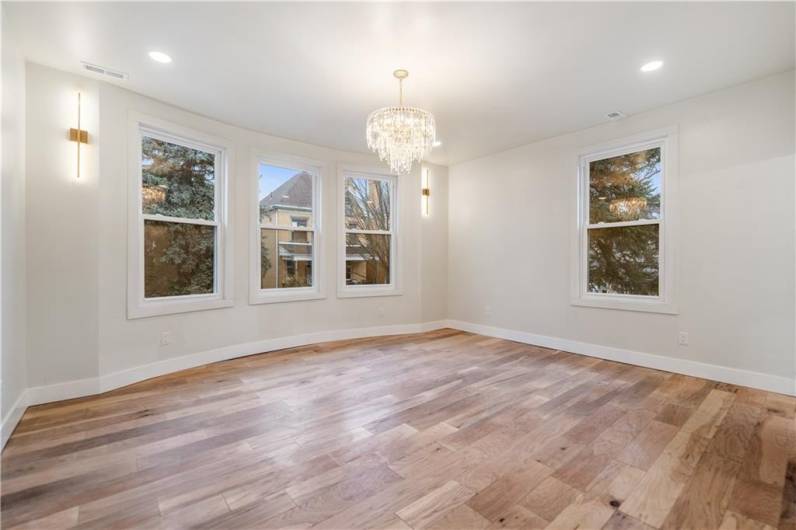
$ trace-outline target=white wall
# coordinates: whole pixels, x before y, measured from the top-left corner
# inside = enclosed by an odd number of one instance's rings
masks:
[[[2,339],[2,393],[0,397],[3,423],[2,441],[8,437],[7,426],[14,424],[22,409],[13,410],[26,386],[26,302],[25,179],[25,62],[16,46],[11,24],[3,4],[2,15],[2,188],[0,192],[2,199],[2,284],[2,328],[0,332]]]
[[[794,344],[794,71],[691,99],[601,126],[535,143],[450,167],[449,317],[460,321],[761,373],[793,380],[796,374]],[[583,147],[670,126],[678,126],[680,143],[678,274],[677,288],[678,316],[570,306],[571,239],[576,217],[577,158]],[[677,336],[679,330],[690,332],[690,346],[678,347]]]
[[[422,320],[426,322],[447,319],[447,308],[448,206],[448,167],[426,163],[429,173],[429,187],[430,191],[428,216],[422,216],[422,258],[419,263],[421,274]]]
[[[97,156],[99,135],[97,131],[96,84],[85,79],[27,63],[27,308],[28,386],[46,385],[98,375],[97,343],[98,243],[99,218]],[[77,126],[77,91],[82,93],[82,129],[89,131],[89,144],[81,146],[81,178],[77,179],[77,144],[67,140],[68,128]]]
[[[99,377],[156,362],[281,337],[329,331],[413,324],[444,316],[447,218],[440,194],[438,215],[421,220],[419,171],[399,178],[400,231],[403,244],[399,258],[403,289],[401,296],[349,299],[336,298],[337,163],[378,164],[371,156],[343,152],[278,138],[213,121],[108,84],[82,78],[37,65],[28,64],[28,188],[29,326],[30,386],[36,386]],[[232,143],[230,173],[235,306],[230,308],[132,320],[126,318],[127,240],[127,155],[128,113],[136,111],[226,139]],[[325,286],[327,296],[325,300],[258,305],[248,305],[249,180],[253,177],[250,158],[254,150],[307,157],[324,163],[323,202]],[[78,184],[72,176],[71,143],[64,141],[70,98],[78,86],[82,87],[92,143],[84,176]],[[162,347],[158,345],[161,331],[172,331],[175,343]],[[441,167],[437,177],[443,192],[447,175]],[[422,256],[434,264],[430,268],[418,267]],[[432,299],[427,307],[423,297]],[[421,274],[431,275],[421,282]]]

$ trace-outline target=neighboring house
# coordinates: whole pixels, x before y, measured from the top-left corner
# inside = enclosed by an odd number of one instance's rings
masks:
[[[389,275],[388,270],[385,266],[381,265],[378,256],[374,256],[365,246],[356,241],[348,241],[346,251],[346,285],[371,284],[381,284],[389,282]]]
[[[386,230],[389,225],[389,197],[388,186],[383,183],[375,184],[362,179],[346,179],[345,209],[346,239],[346,264],[345,277],[347,285],[368,284],[386,284],[390,282],[390,235],[347,231],[352,229],[365,230]]]
[[[261,278],[263,288],[312,286],[312,234],[304,231],[297,231],[262,229],[262,247],[270,264],[264,271]],[[269,224],[302,228],[312,228],[312,177],[309,173],[301,172],[289,179],[260,201],[261,224]]]
[[[261,245],[269,266],[262,268],[261,284],[263,288],[312,286],[312,233],[301,231],[262,229]],[[312,176],[306,172],[300,172],[285,182],[260,201],[260,224],[312,229]],[[376,284],[389,283],[388,258],[389,248],[388,239],[379,236],[367,238],[362,236],[349,238],[346,250],[346,283],[351,284]],[[372,195],[361,201],[369,203],[365,208],[379,210],[379,195]]]

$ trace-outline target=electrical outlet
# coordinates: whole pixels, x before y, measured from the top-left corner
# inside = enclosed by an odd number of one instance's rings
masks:
[[[385,309],[383,306],[379,306],[377,310],[377,313],[380,318],[383,318],[385,314]]]
[[[687,346],[689,343],[689,337],[688,332],[681,331],[678,335],[678,344],[681,346]]]
[[[492,308],[490,305],[486,305],[485,307],[484,305],[484,315],[487,316],[491,316],[492,314]]]
[[[163,331],[160,335],[160,342],[159,342],[161,346],[167,346],[173,343],[174,339],[173,335],[171,331]]]

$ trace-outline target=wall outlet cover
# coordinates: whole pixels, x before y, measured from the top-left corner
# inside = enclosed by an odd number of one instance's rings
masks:
[[[678,344],[682,346],[687,346],[689,343],[689,337],[688,332],[679,332],[678,337]]]
[[[159,342],[161,346],[166,346],[174,343],[174,338],[172,332],[168,331],[163,331],[165,332],[161,332],[160,338],[160,342]]]

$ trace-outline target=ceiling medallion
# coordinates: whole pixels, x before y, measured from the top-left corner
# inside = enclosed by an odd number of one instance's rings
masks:
[[[403,101],[403,80],[409,75],[407,70],[399,69],[392,74],[399,80],[399,105],[382,108],[372,112],[367,119],[366,132],[368,148],[377,153],[382,161],[386,161],[393,172],[399,174],[406,174],[410,172],[414,161],[421,161],[425,154],[429,152],[435,141],[435,119],[431,113],[419,108],[404,106]]]

